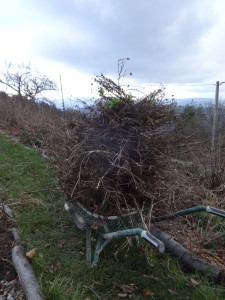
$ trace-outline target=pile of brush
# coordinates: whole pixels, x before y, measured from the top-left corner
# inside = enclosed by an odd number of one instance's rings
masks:
[[[68,200],[72,202],[78,201],[93,212],[105,215],[118,215],[128,210],[146,207],[150,207],[154,198],[154,184],[158,179],[168,144],[167,136],[170,132],[172,124],[174,124],[176,116],[175,105],[164,100],[164,88],[160,89],[139,99],[135,99],[112,80],[102,75],[95,78],[99,88],[100,98],[88,113],[77,112],[66,114],[63,127],[55,131],[48,141],[48,151],[54,159],[57,175],[64,190],[68,196]]]

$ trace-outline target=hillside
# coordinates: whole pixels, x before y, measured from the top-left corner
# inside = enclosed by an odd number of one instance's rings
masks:
[[[225,293],[223,287],[211,285],[200,276],[183,272],[175,259],[168,254],[160,255],[144,243],[140,244],[139,248],[134,248],[122,239],[108,246],[101,256],[101,260],[98,266],[90,269],[86,266],[84,254],[85,246],[84,239],[80,232],[76,230],[69,216],[63,210],[64,197],[47,167],[46,161],[34,150],[26,148],[0,134],[1,180],[1,199],[13,209],[16,215],[16,221],[19,228],[27,250],[38,248],[38,253],[32,258],[32,264],[44,292],[48,299],[56,300],[71,299],[109,299],[128,298],[132,295],[132,299],[182,299],[186,298],[195,299],[224,299]],[[184,240],[192,243],[192,251],[194,246],[193,242],[198,240],[197,235],[203,233],[203,227],[199,227],[199,222],[193,217],[162,224],[162,228],[166,227],[168,231],[179,239],[179,232]],[[215,252],[211,258],[208,246],[205,255],[215,263]],[[203,215],[202,224],[209,230],[207,220]],[[210,242],[214,243],[214,250],[216,240],[211,238]],[[220,252],[219,243],[216,249]],[[218,240],[218,235],[214,236]]]
[[[117,170],[123,170],[126,162],[126,173],[121,172],[121,179],[136,178],[137,170],[127,167],[129,162],[140,171],[140,167],[134,161],[138,156],[133,153],[141,154],[147,143],[140,148],[135,140],[135,152],[130,152],[130,147],[121,147],[123,140],[127,146],[127,132],[133,133],[133,121],[122,114],[131,108],[140,124],[144,120],[139,112],[139,107],[131,107],[129,100],[120,112],[111,117],[111,108],[117,108],[121,103],[116,99],[109,98],[109,105],[103,106],[104,118],[99,119],[99,114],[88,116],[73,110],[62,112],[53,107],[29,102],[12,110],[10,108],[18,99],[7,96],[0,103],[5,112],[0,115],[0,123],[3,131],[13,135],[13,140],[1,134],[0,153],[1,201],[14,209],[16,216],[16,222],[19,228],[27,250],[37,248],[38,252],[32,259],[32,264],[44,292],[48,299],[112,299],[123,298],[143,299],[147,297],[151,299],[168,299],[168,292],[171,299],[225,299],[224,287],[209,283],[203,275],[187,273],[184,267],[170,254],[160,254],[142,241],[138,248],[131,247],[129,240],[116,240],[106,247],[100,257],[100,261],[96,268],[89,268],[86,264],[84,235],[75,227],[71,218],[63,209],[65,200],[70,201],[76,199],[71,197],[71,192],[74,188],[74,181],[70,181],[66,176],[82,174],[74,163],[73,155],[81,154],[83,159],[89,158],[92,150],[104,151],[105,155],[103,160],[86,160],[84,166],[96,166],[105,174],[105,166],[110,169],[110,164],[116,162],[119,156],[121,164],[116,165]],[[139,180],[139,187],[143,189],[141,200],[152,199],[152,203],[149,224],[153,218],[197,205],[208,205],[224,209],[224,200],[223,169],[219,168],[217,173],[212,174],[210,168],[210,135],[207,117],[201,109],[188,106],[180,115],[173,120],[173,127],[162,136],[160,127],[149,126],[150,131],[143,131],[144,126],[138,126],[134,134],[144,134],[149,138],[153,132],[157,143],[162,151],[154,152],[158,147],[154,146],[148,162],[143,167],[151,165],[153,169],[151,183],[148,188]],[[204,213],[200,213],[158,223],[157,226],[171,236],[193,254],[204,259],[209,263],[219,268],[224,268],[223,247],[224,249],[223,219]],[[164,116],[173,112],[170,107],[162,106],[152,118],[159,114],[164,127]],[[88,184],[98,177],[89,172],[77,183]],[[124,191],[132,200],[139,190],[131,189],[135,194],[131,194],[126,186],[122,185]],[[97,140],[101,142],[102,149],[91,148]],[[93,229],[92,245],[96,243],[96,233]],[[97,139],[95,134],[96,127],[102,130]],[[122,154],[112,160],[113,151]],[[105,133],[110,132],[114,134],[114,141],[109,140],[111,136]],[[133,155],[131,161],[127,160],[129,152]],[[99,127],[99,120],[108,125]],[[112,177],[107,177],[107,183],[111,184]],[[108,185],[106,190],[117,192]],[[84,143],[87,131],[90,138]],[[153,153],[158,162],[153,161]],[[131,169],[133,177],[128,176]],[[108,145],[112,145],[110,149],[106,151]],[[224,145],[222,137],[220,146]],[[120,143],[116,144],[119,135]],[[143,222],[139,226],[147,226]],[[156,108],[162,102],[157,102]],[[91,194],[93,200],[96,195]],[[84,162],[78,158],[78,162]],[[120,180],[115,184],[121,184]],[[91,190],[86,188],[85,192]]]

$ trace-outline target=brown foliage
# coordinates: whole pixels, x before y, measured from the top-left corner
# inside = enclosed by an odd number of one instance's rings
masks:
[[[52,126],[60,115],[60,111],[56,109],[55,105],[50,105],[44,102],[40,102],[38,103],[29,101],[24,98],[22,99],[17,96],[9,96],[4,92],[0,92],[0,128],[9,130],[11,132],[20,134],[21,132],[24,134],[29,133],[35,135],[40,128]]]

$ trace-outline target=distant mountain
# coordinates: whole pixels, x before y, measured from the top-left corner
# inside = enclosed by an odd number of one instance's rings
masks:
[[[71,100],[65,99],[64,102],[67,109],[72,109],[79,110],[82,112],[86,113],[90,112],[91,106],[94,104],[93,99],[94,98],[87,98],[83,101],[84,100],[74,99]],[[200,105],[205,106],[209,104],[214,104],[214,99],[208,98],[182,98],[178,99],[176,97],[174,100],[179,108],[179,106],[191,105],[198,106]],[[56,105],[56,107],[61,109],[62,107],[62,100],[60,99],[56,99],[51,101]],[[168,100],[173,100],[170,98],[168,98]]]
[[[215,103],[214,102],[214,99],[208,98],[185,98],[181,99],[174,99],[178,106],[184,106],[190,104],[188,105],[193,105],[197,106],[200,105],[204,106],[210,103],[211,104]]]

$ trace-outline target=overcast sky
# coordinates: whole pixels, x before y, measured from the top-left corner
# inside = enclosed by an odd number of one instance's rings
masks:
[[[214,98],[216,80],[225,81],[225,0],[219,0],[81,0],[0,0],[0,63],[2,67],[5,61],[16,63],[29,63],[43,73],[58,81],[61,73],[64,93],[66,97],[83,97],[90,96],[92,80],[96,74],[102,73],[113,78],[117,79],[117,63],[120,58],[129,57],[126,66],[127,71],[133,73],[131,84],[155,88],[161,83],[166,85],[168,96],[174,94],[175,98],[186,97],[207,97]],[[225,84],[220,87],[220,94],[222,98],[225,93]]]

